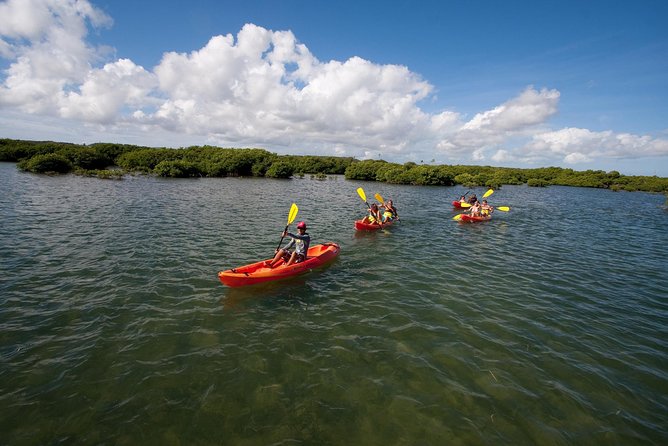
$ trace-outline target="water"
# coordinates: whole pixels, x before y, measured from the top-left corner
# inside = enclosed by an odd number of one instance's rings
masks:
[[[490,197],[491,204],[512,206],[510,213],[496,212],[493,221],[469,225],[453,222],[450,201],[464,192],[460,187],[414,187],[347,181],[340,177],[326,180],[212,179],[172,180],[129,176],[121,181],[65,176],[40,176],[19,172],[14,165],[0,162],[0,445],[66,444],[230,444],[389,445],[444,444],[639,445],[668,443],[668,270],[667,266],[668,218],[662,195],[561,187],[539,188],[505,186]],[[342,246],[339,258],[328,267],[288,281],[237,289],[225,288],[215,277],[218,271],[272,256],[293,200],[300,208],[297,220],[307,220],[314,243],[336,241]],[[403,220],[380,234],[356,234],[351,223],[367,209],[354,190],[362,185],[370,198],[376,192],[394,200]]]

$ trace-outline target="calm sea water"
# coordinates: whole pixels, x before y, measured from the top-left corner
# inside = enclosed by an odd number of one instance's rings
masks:
[[[578,188],[505,186],[490,196],[490,204],[512,206],[511,213],[497,212],[491,222],[465,225],[454,222],[450,201],[466,191],[460,187],[414,187],[347,181],[341,177],[325,180],[213,179],[169,180],[138,176],[116,181],[67,176],[40,176],[19,172],[14,164],[0,163],[0,445],[72,444],[389,445],[571,444],[626,445],[668,444],[668,218],[664,196]],[[216,272],[272,256],[293,201],[301,208],[297,220],[307,220],[314,243],[336,240],[341,246],[341,256],[328,267],[288,281],[235,290],[222,286]],[[370,198],[376,192],[394,199],[403,221],[379,234],[355,234],[352,223],[367,209],[354,190],[362,185]]]

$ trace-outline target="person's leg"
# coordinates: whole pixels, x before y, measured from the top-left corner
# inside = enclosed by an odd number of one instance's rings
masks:
[[[279,260],[283,255],[284,254],[284,250],[283,249],[279,249],[274,257],[267,265],[268,267],[273,268]]]

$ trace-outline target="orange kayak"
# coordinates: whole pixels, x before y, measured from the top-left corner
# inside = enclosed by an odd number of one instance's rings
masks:
[[[462,222],[479,222],[491,220],[491,215],[485,216],[473,216],[465,214],[462,214],[460,220]]]
[[[329,242],[310,247],[305,261],[288,266],[281,260],[273,269],[266,266],[265,261],[262,261],[239,267],[219,272],[218,277],[223,284],[232,287],[238,287],[282,279],[305,273],[313,269],[324,265],[333,260],[338,256],[340,249],[339,245],[333,242]]]
[[[363,218],[362,220],[355,220],[355,229],[359,231],[373,231],[381,229],[380,225],[376,223],[366,223]],[[384,228],[392,225],[395,220],[390,220],[382,224],[382,228]]]

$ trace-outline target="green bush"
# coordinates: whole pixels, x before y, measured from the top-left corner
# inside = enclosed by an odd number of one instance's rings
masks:
[[[106,156],[99,153],[94,148],[86,147],[78,147],[74,146],[70,147],[62,148],[55,153],[57,153],[69,159],[75,168],[79,168],[89,170],[94,170],[103,169],[112,164],[112,160]]]
[[[480,185],[476,182],[476,179],[472,174],[468,173],[461,173],[457,175],[456,175],[454,179],[454,180],[456,184],[460,184],[466,187],[475,187]]]
[[[275,161],[267,170],[264,176],[271,178],[290,178],[294,172],[294,168],[292,164],[288,162],[284,161]]]
[[[161,161],[170,161],[178,159],[181,157],[181,153],[177,150],[173,149],[153,149],[149,148],[126,152],[119,156],[117,160],[117,165],[130,172],[136,171],[150,173]]]
[[[345,179],[356,180],[376,181],[377,173],[379,169],[388,164],[386,161],[378,160],[366,160],[350,164],[345,171]]]
[[[157,164],[153,170],[153,173],[161,177],[184,178],[201,176],[201,172],[194,163],[181,160],[165,160]]]
[[[545,187],[549,185],[549,182],[544,179],[540,178],[532,178],[527,181],[527,186],[532,187]]]
[[[64,156],[56,153],[48,153],[46,154],[39,154],[27,159],[22,160],[18,165],[20,169],[36,173],[67,173],[71,171],[73,167],[71,162]]]

